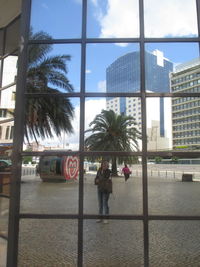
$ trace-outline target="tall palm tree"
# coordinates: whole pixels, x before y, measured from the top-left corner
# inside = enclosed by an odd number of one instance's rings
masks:
[[[47,93],[50,95],[35,96],[27,97],[26,105],[25,124],[25,136],[29,142],[29,138],[33,138],[37,141],[37,137],[46,138],[53,137],[54,133],[59,137],[63,131],[69,133],[73,133],[73,128],[71,122],[74,115],[74,109],[69,99],[70,98],[58,96],[54,94],[60,92],[56,87],[61,88],[65,92],[73,92],[73,87],[70,83],[67,77],[68,72],[66,62],[70,60],[70,55],[47,56],[52,49],[52,44],[32,44],[29,46],[28,69],[27,74],[26,93]],[[34,34],[30,32],[30,39],[34,40],[51,39],[51,37],[46,33],[42,31]]]
[[[127,116],[122,114],[118,115],[112,110],[102,110],[102,112],[96,116],[94,120],[90,124],[90,129],[86,130],[86,133],[91,133],[91,135],[85,139],[85,146],[87,150],[92,151],[131,151],[138,150],[138,139],[141,139],[141,133],[137,130],[136,125],[137,125],[135,119],[131,116]],[[116,164],[116,157],[112,157],[112,171],[116,174],[117,167]]]

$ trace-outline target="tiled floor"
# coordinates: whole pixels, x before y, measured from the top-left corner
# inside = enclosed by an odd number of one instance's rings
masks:
[[[6,265],[6,254],[7,244],[6,240],[5,240],[1,238],[0,239],[0,267],[5,267]]]

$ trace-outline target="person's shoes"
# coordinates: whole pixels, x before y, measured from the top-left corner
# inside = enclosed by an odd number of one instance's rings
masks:
[[[101,219],[97,219],[96,222],[99,223],[103,221]]]
[[[104,225],[105,224],[108,224],[109,223],[108,220],[103,220]]]

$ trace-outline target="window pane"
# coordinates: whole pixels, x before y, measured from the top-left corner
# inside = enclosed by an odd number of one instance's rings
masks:
[[[91,44],[87,46],[86,71],[86,91],[93,92],[106,92],[110,93],[127,92],[136,92],[140,90],[140,57],[139,46],[136,44],[118,44]]]
[[[9,56],[5,58],[3,62],[3,77],[2,86],[5,86],[15,82],[16,81],[17,69],[17,63],[18,57],[16,56]]]
[[[198,35],[197,26],[196,4],[196,0],[165,0],[161,1],[157,0],[144,0],[144,8],[145,30],[145,36],[148,37],[192,37]]]
[[[197,43],[161,43],[163,44],[158,43],[152,44],[150,43],[145,46],[146,51],[145,54],[145,83],[146,91],[151,92],[155,92],[166,93],[171,91],[171,84],[173,77],[180,75],[180,69],[188,69],[189,73],[194,64],[198,65],[199,59],[199,49]],[[196,71],[196,72],[200,72],[197,70],[200,66],[196,67]],[[181,75],[187,75],[182,73],[181,73]]]
[[[109,220],[109,224],[97,223],[96,224],[95,220],[86,220],[84,223],[84,246],[83,250],[84,256],[83,260],[84,262],[84,266],[92,267],[93,266],[109,266],[107,267],[116,266],[116,267],[123,266],[144,266],[143,255],[143,227],[141,222],[137,221],[131,221]]]
[[[20,29],[20,20],[18,19],[7,28],[6,29],[6,41],[5,50],[5,54],[11,53],[15,50],[18,49],[19,45]]]
[[[0,238],[0,245],[1,249],[0,250],[0,254],[1,262],[2,266],[6,266],[7,252],[7,241],[2,238]]]
[[[199,114],[200,102],[200,97],[177,97],[172,99],[172,135],[173,149],[175,150],[184,151],[199,150],[200,146],[200,118]],[[193,77],[193,83],[196,79],[196,77]],[[194,88],[197,84],[191,87]],[[198,85],[199,89],[200,92],[200,87]],[[190,74],[195,76],[195,74]]]
[[[171,92],[174,93],[199,93],[200,91],[200,58],[196,58],[192,60],[179,65],[176,67],[174,72],[170,74]]]
[[[199,180],[200,174],[200,157],[195,158],[190,156],[173,156],[165,155],[167,156],[157,155],[158,156],[153,156],[148,159],[148,182],[149,190],[148,195],[149,199],[149,214],[160,215],[179,215],[198,216],[200,213],[198,204],[200,200],[199,194],[200,186]]]
[[[171,104],[171,98],[166,98],[168,97],[163,98],[155,97],[151,97],[146,99],[146,103],[147,125],[147,149],[151,151],[167,151],[172,150],[172,125]]]
[[[27,156],[23,157],[22,170],[22,177],[20,209],[21,213],[62,214],[70,214],[78,212],[78,197],[79,175],[79,158],[76,156],[70,156],[66,154],[65,156],[48,156],[48,152],[46,155],[40,157],[34,156]]]
[[[0,56],[4,55],[3,54],[3,30],[0,29]]]
[[[149,252],[150,260],[150,266],[152,267],[157,266],[158,263],[162,263],[162,267],[175,266],[198,266],[200,260],[199,251],[199,240],[200,236],[198,230],[200,225],[199,221],[157,221],[155,222],[150,222],[150,236],[149,240],[150,246],[150,254]]]
[[[128,98],[120,97],[122,98],[112,97],[114,98],[108,97],[110,98],[86,98],[85,107],[85,127],[86,131],[85,136],[85,150],[96,151],[122,151],[127,152],[134,151],[138,151],[142,149],[141,138],[141,104],[139,98]],[[102,119],[103,123],[100,123]],[[98,124],[101,128],[99,129]],[[93,111],[91,114],[91,110]]]
[[[25,108],[26,115],[25,116],[25,125],[24,146],[24,150],[31,149],[31,151],[56,150],[79,150],[79,136],[80,114],[80,104],[78,98],[72,98],[64,97],[60,95],[55,96],[47,95],[46,96],[34,97],[28,97]]]
[[[107,155],[108,156],[102,156],[91,156],[84,160],[84,166],[85,173],[84,178],[84,212],[88,214],[108,215],[111,214],[126,214],[133,215],[142,213],[142,172],[141,157],[135,156],[121,156],[115,157]],[[102,189],[101,184],[95,185],[95,178],[100,176],[100,172],[101,162],[105,161],[109,162],[108,163],[108,168],[111,172],[110,176],[112,180],[112,192],[108,195],[106,190]],[[106,197],[107,201],[105,205],[103,203],[103,198]],[[110,178],[105,175],[103,178]]]
[[[27,93],[37,93],[62,92],[64,93],[80,91],[80,45],[74,44],[60,44],[56,45],[48,44],[33,45],[35,44],[29,46],[29,59],[27,75]]]
[[[49,220],[25,219],[20,221],[19,246],[19,251],[18,262],[19,266],[36,266],[40,267],[47,266],[70,266],[74,267],[77,266],[77,244],[78,226],[76,220],[57,220],[51,219]]]
[[[87,23],[88,35],[89,37],[110,38],[118,38],[135,37],[139,37],[139,9],[138,0],[128,0],[124,1],[122,6],[120,1],[114,1],[104,0],[102,1],[88,1],[88,17]]]
[[[66,1],[64,0],[60,0],[59,3],[53,0],[46,0],[42,1],[34,0],[32,1],[31,18],[31,26],[33,33],[36,33],[42,31],[48,35],[43,39],[50,39],[48,38],[58,39],[73,38],[77,38],[81,36],[81,20],[82,6],[81,1],[76,1],[70,0]]]

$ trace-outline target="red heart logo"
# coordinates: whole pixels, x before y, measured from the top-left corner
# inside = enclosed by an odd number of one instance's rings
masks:
[[[71,179],[77,179],[79,168],[79,161],[78,157],[74,156],[69,156],[65,158],[64,171],[65,178],[68,180]]]

